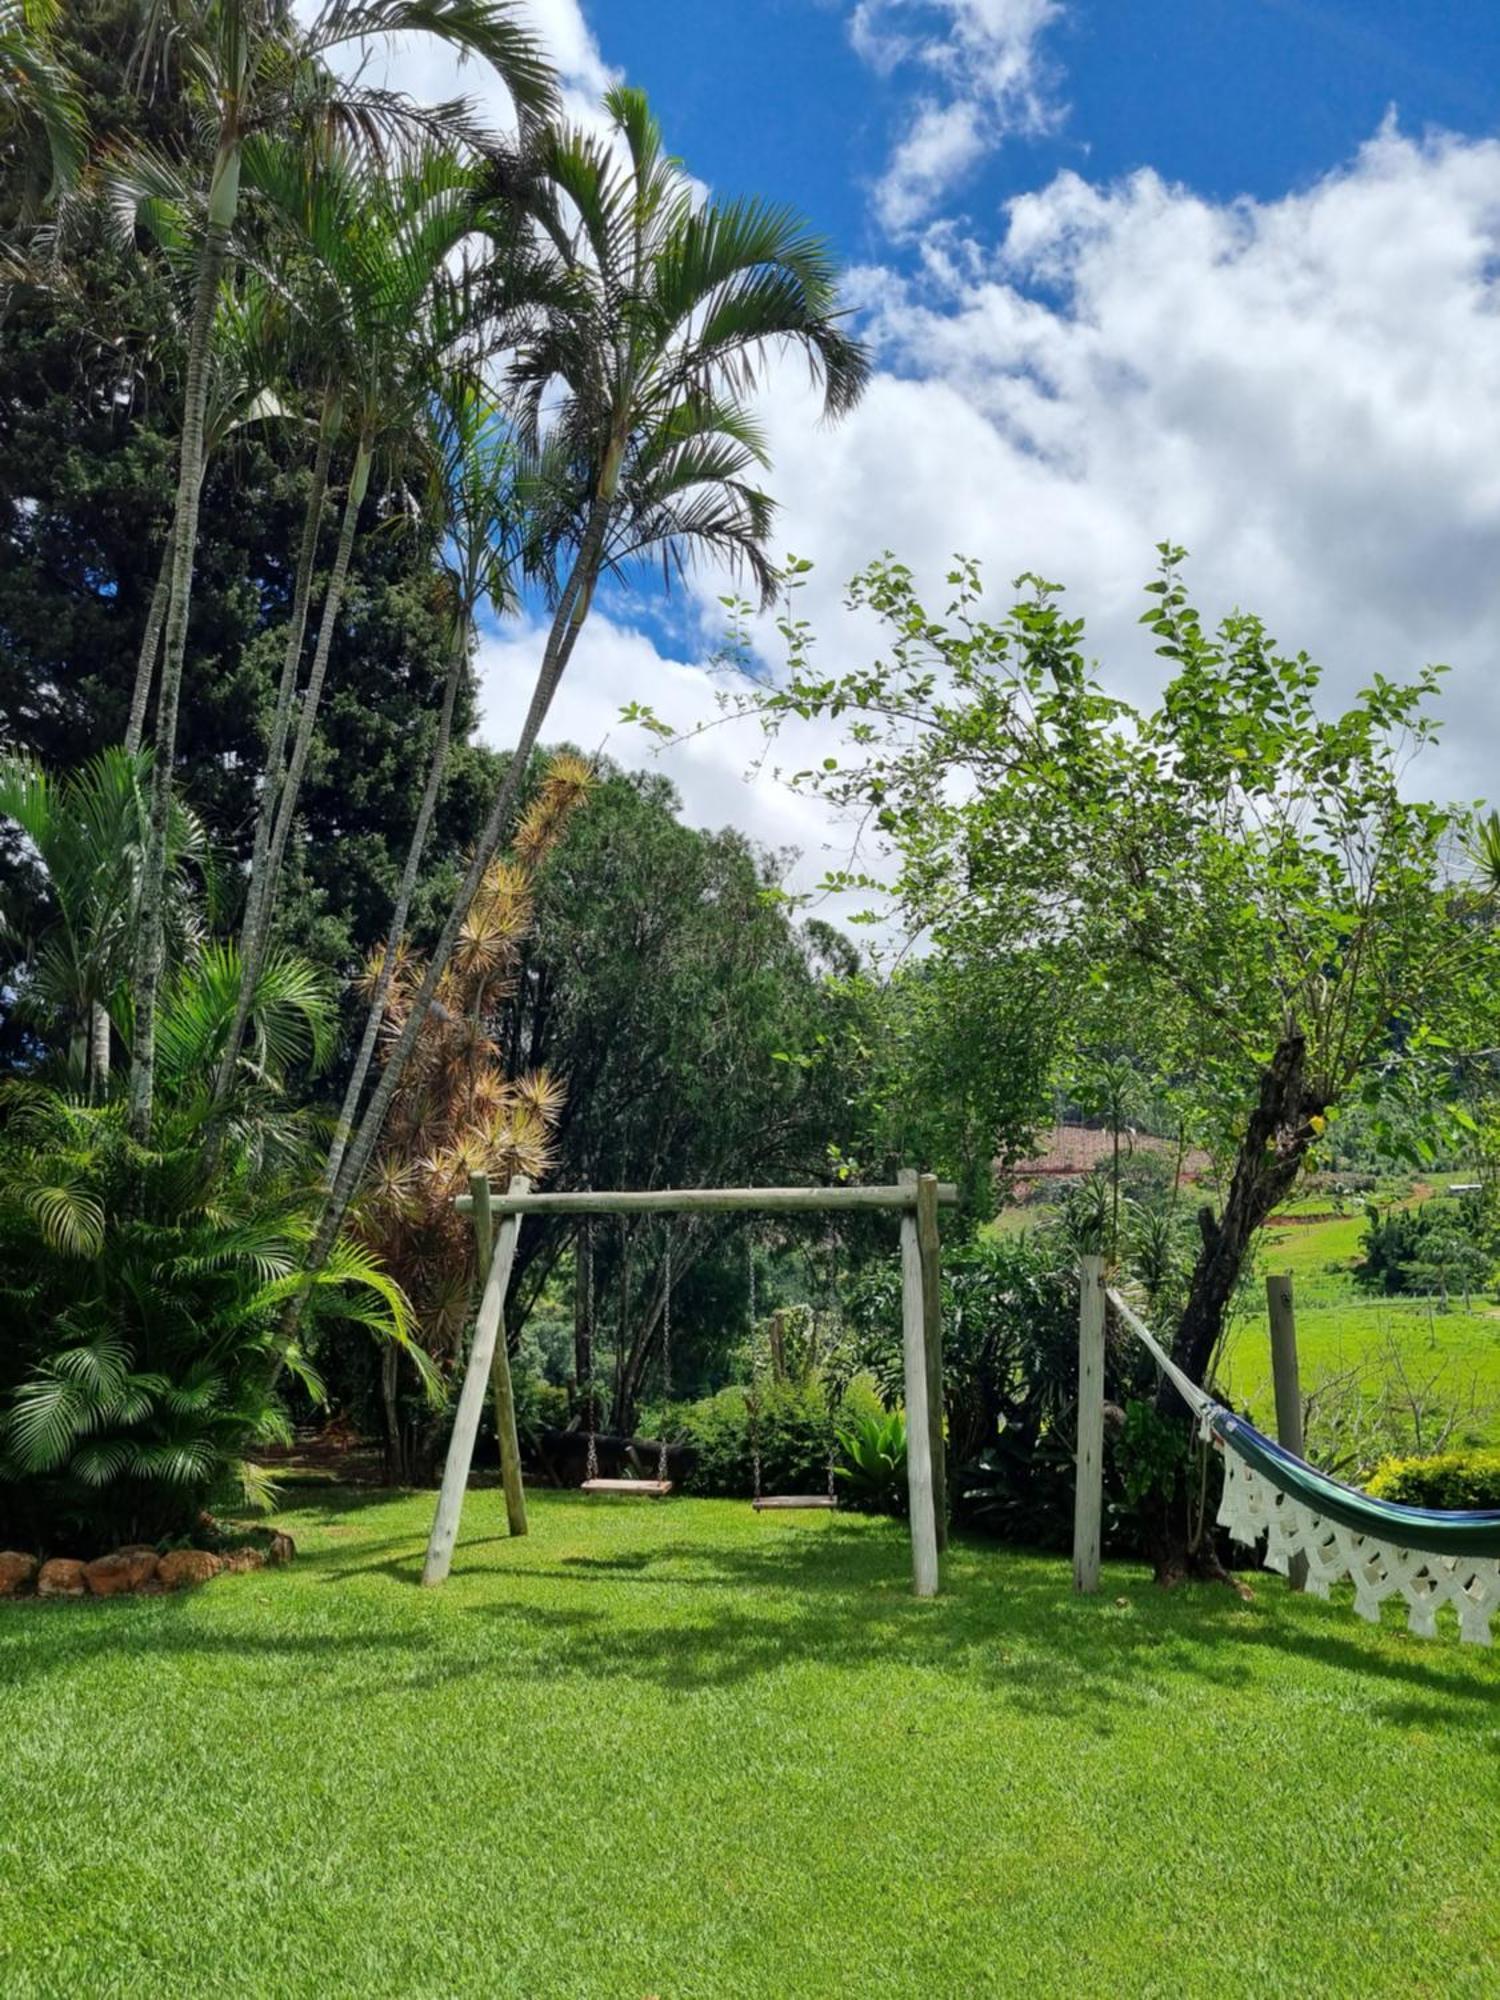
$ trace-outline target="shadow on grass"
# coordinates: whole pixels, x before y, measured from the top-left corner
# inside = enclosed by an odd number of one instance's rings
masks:
[[[674,1517],[671,1539],[596,1553],[548,1553],[545,1536],[519,1543],[502,1534],[465,1540],[445,1596],[417,1592],[423,1548],[410,1529],[349,1547],[326,1543],[304,1550],[293,1574],[298,1585],[343,1585],[361,1577],[385,1577],[401,1585],[400,1595],[328,1593],[339,1628],[308,1631],[268,1630],[235,1617],[228,1628],[187,1617],[184,1600],[120,1600],[117,1605],[16,1607],[0,1624],[5,1679],[71,1668],[115,1649],[153,1657],[232,1655],[255,1668],[338,1666],[341,1695],[381,1691],[395,1673],[406,1688],[448,1686],[498,1673],[534,1683],[635,1682],[678,1694],[733,1688],[804,1666],[852,1673],[876,1662],[970,1686],[1021,1712],[1069,1717],[1106,1736],[1123,1704],[1134,1708],[1171,1681],[1229,1699],[1266,1674],[1266,1655],[1358,1678],[1370,1720],[1394,1727],[1468,1731],[1493,1715],[1500,1679],[1489,1661],[1453,1661],[1454,1639],[1389,1643],[1337,1624],[1349,1611],[1291,1598],[1269,1579],[1251,1609],[1215,1585],[1161,1593],[1142,1575],[1125,1599],[1074,1597],[1065,1561],[959,1541],[949,1557],[949,1591],[931,1603],[910,1598],[905,1539],[848,1519],[735,1544],[708,1533],[695,1540]],[[362,1499],[342,1490],[321,1510],[330,1526]],[[23,1625],[45,1619],[45,1643],[27,1644]]]

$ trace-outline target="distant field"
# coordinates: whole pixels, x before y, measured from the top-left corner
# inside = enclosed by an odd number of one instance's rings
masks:
[[[1391,1299],[1359,1292],[1351,1275],[1360,1258],[1365,1219],[1363,1202],[1352,1204],[1347,1215],[1330,1215],[1331,1197],[1315,1194],[1290,1205],[1284,1214],[1303,1218],[1266,1229],[1257,1258],[1257,1276],[1289,1272],[1294,1278],[1300,1367],[1305,1391],[1355,1368],[1369,1390],[1388,1374],[1393,1344],[1409,1379],[1444,1404],[1476,1402],[1482,1414],[1469,1428],[1470,1438],[1500,1445],[1500,1306],[1477,1296],[1468,1312],[1458,1302],[1446,1313],[1424,1299]],[[1220,1378],[1222,1390],[1268,1429],[1274,1422],[1267,1319],[1263,1308],[1245,1312],[1231,1334]],[[1005,1210],[993,1225],[997,1233],[1013,1233],[1040,1224],[1047,1210],[1031,1207]],[[1463,1175],[1432,1175],[1417,1199],[1433,1188]]]

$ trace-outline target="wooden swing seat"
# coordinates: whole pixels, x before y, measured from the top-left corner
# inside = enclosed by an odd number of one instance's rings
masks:
[[[663,1498],[671,1494],[675,1485],[671,1480],[595,1478],[582,1482],[579,1491],[588,1494],[604,1494],[637,1497]]]
[[[793,1495],[762,1496],[755,1498],[752,1503],[755,1511],[782,1510],[834,1510],[837,1506],[837,1500],[826,1495]]]

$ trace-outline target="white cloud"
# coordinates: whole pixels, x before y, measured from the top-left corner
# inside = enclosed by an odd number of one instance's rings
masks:
[[[754,719],[725,719],[718,704],[719,685],[698,664],[662,655],[650,638],[595,611],[585,627],[542,734],[548,743],[571,742],[587,754],[604,753],[625,768],[664,775],[677,787],[686,823],[713,831],[732,824],[766,850],[793,856],[783,879],[796,892],[811,894],[827,868],[844,865],[850,839],[815,798],[791,792],[776,771],[802,768],[838,748],[838,731],[820,725],[790,730],[770,751]],[[530,694],[545,635],[540,624],[501,629],[482,637],[477,659],[480,736],[498,748],[513,744]],[[638,698],[668,719],[682,740],[664,746],[638,725],[620,722],[621,706]],[[819,907],[824,916],[848,915],[866,899],[849,897]]]
[[[1171,537],[1194,551],[1188,577],[1206,612],[1258,609],[1288,647],[1305,648],[1328,667],[1330,696],[1346,695],[1375,672],[1401,675],[1434,658],[1449,661],[1447,746],[1425,781],[1469,796],[1493,784],[1490,750],[1500,729],[1500,562],[1500,144],[1441,138],[1419,143],[1385,128],[1344,171],[1278,202],[1216,205],[1145,172],[1106,189],[1067,174],[1014,204],[997,251],[941,236],[916,280],[867,269],[857,279],[882,364],[864,404],[837,430],[818,429],[805,388],[788,372],[769,410],[782,544],[819,561],[814,604],[830,663],[850,663],[869,642],[842,626],[836,586],[873,554],[891,547],[939,592],[945,559],[957,549],[983,559],[997,599],[1023,568],[1062,580],[1114,687],[1140,694],[1160,670],[1135,622],[1157,541]]]
[[[902,236],[931,215],[984,155],[1012,133],[1045,131],[1060,117],[1042,44],[1045,32],[1062,14],[1061,0],[858,0],[849,24],[855,50],[881,74],[911,74],[917,82],[908,122],[874,191],[877,215],[888,230]]]
[[[368,81],[401,90],[423,103],[466,97],[495,131],[513,130],[515,120],[509,96],[488,65],[476,59],[465,60],[425,34],[383,39],[369,45],[362,70]],[[577,123],[590,124],[597,121],[599,98],[617,75],[604,61],[580,0],[528,0],[520,18],[541,40],[559,74],[566,114]],[[317,15],[323,0],[296,0],[297,13],[306,21]],[[340,66],[350,70],[362,60],[352,49],[343,54]]]

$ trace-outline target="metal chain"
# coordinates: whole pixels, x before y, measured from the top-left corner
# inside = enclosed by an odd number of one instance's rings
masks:
[[[661,1366],[663,1409],[660,1431],[656,1477],[659,1482],[666,1483],[668,1471],[667,1418],[671,1384],[670,1363],[672,1293],[672,1258],[671,1239],[669,1234],[666,1248],[661,1343]]]
[[[585,1285],[585,1351],[587,1363],[587,1411],[588,1432],[585,1475],[586,1480],[593,1481],[600,1477],[597,1444],[597,1414],[594,1348],[594,1277],[593,1222],[591,1216],[584,1225]]]

